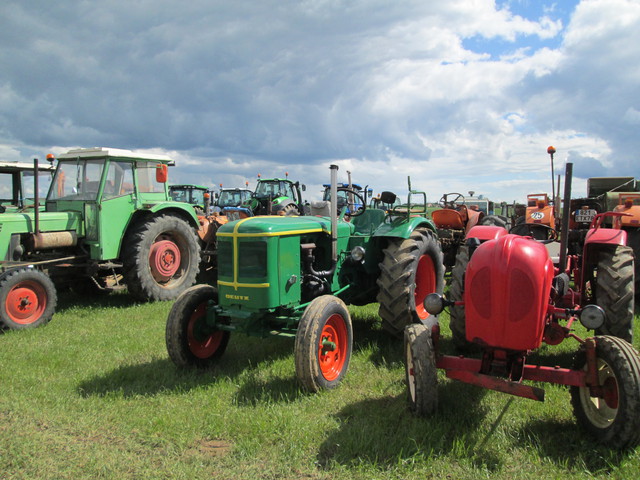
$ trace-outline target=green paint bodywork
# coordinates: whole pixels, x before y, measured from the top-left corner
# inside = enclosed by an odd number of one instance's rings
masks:
[[[14,265],[16,261],[25,264],[44,259],[55,262],[55,258],[71,255],[88,257],[91,261],[99,262],[120,259],[123,241],[129,228],[141,217],[162,212],[177,214],[186,219],[197,229],[198,221],[193,209],[189,204],[172,201],[169,195],[166,183],[157,183],[154,178],[157,165],[170,163],[169,157],[149,155],[138,155],[128,151],[100,149],[82,149],[59,156],[57,168],[46,199],[45,210],[39,213],[39,229],[41,233],[72,232],[77,236],[77,245],[67,245],[54,251],[45,250],[36,252],[30,250],[31,237],[35,232],[35,213],[7,213],[0,216],[0,271]]]
[[[305,299],[302,276],[310,274],[305,266],[304,252],[312,243],[314,256],[313,269],[317,272],[330,272],[332,268],[331,222],[329,217],[303,216],[257,216],[227,223],[218,229],[218,304],[209,305],[207,316],[210,327],[260,336],[272,334],[294,335],[301,315],[310,298]],[[376,209],[368,209],[360,216],[354,216],[349,223],[342,218],[337,221],[337,246],[338,258],[334,273],[327,275],[330,293],[339,296],[348,304],[362,305],[376,301],[378,290],[376,281],[380,273],[379,265],[384,255],[383,250],[392,239],[407,239],[416,228],[424,228],[436,232],[434,224],[426,216],[426,194],[423,205],[417,208],[408,202],[409,208],[400,208],[387,212]],[[351,260],[351,252],[356,245],[365,249],[364,262]]]

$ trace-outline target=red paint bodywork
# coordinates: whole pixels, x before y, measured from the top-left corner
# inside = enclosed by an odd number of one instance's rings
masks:
[[[466,317],[466,334],[467,340],[494,348],[518,351],[525,351],[537,348],[541,345],[544,331],[546,315],[554,272],[553,263],[544,245],[521,236],[510,234],[482,243],[473,254],[466,271],[464,300]]]

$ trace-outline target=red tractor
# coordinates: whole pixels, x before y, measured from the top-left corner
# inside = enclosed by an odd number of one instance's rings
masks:
[[[544,389],[524,384],[524,380],[569,385],[574,413],[579,423],[600,441],[619,448],[633,447],[640,443],[640,355],[627,340],[610,334],[616,323],[601,306],[583,303],[591,293],[572,291],[563,265],[571,263],[564,253],[556,264],[547,247],[548,240],[541,241],[508,233],[497,228],[479,226],[468,234],[469,238],[490,228],[485,241],[468,242],[471,253],[464,275],[464,289],[458,301],[447,300],[437,294],[428,295],[424,305],[433,320],[427,324],[412,324],[405,329],[406,377],[411,408],[418,414],[432,414],[437,406],[437,369],[443,369],[449,378],[535,400],[544,400]],[[439,314],[446,306],[464,309],[464,339],[481,350],[479,358],[442,355],[439,350],[440,338],[439,325],[433,316]],[[577,340],[579,347],[571,368],[527,364],[527,356],[543,344],[556,345],[570,338]],[[594,252],[625,247],[626,232],[619,229],[599,228],[604,216],[600,216],[587,236],[583,265],[593,263],[589,256]],[[597,336],[582,338],[571,331],[572,324],[578,319],[585,327],[596,331]],[[570,164],[568,164],[565,191],[565,206],[570,196]],[[593,290],[598,291],[600,272],[596,271],[593,278],[583,273],[593,285]],[[633,273],[633,256],[630,266],[624,266]],[[569,222],[566,212],[562,222]],[[577,285],[584,285],[581,277]]]

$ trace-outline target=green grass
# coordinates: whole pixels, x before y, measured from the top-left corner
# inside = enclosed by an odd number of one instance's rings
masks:
[[[59,311],[48,326],[36,330],[0,334],[0,479],[123,479],[156,478],[185,479],[449,479],[635,478],[640,468],[640,449],[620,453],[597,445],[575,425],[566,387],[546,386],[547,398],[543,404],[449,381],[441,375],[439,411],[428,419],[414,417],[407,409],[401,341],[390,338],[381,330],[375,305],[351,309],[354,322],[354,354],[345,382],[334,391],[308,395],[299,389],[295,378],[292,339],[233,336],[226,353],[217,367],[204,371],[178,371],[167,357],[163,333],[170,303],[134,305],[127,295],[115,295],[77,305],[77,299],[62,297]],[[544,347],[535,358],[552,364],[569,362],[576,343],[569,341],[558,347]],[[444,319],[443,336],[449,337]]]

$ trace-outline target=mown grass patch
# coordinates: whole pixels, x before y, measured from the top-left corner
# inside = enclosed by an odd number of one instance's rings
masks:
[[[354,351],[349,373],[339,389],[314,395],[300,391],[295,378],[292,338],[258,339],[235,334],[218,366],[204,371],[177,370],[167,357],[164,341],[165,320],[171,303],[136,304],[126,295],[114,295],[99,299],[61,298],[61,308],[49,325],[36,330],[0,333],[0,479],[132,478],[303,479],[543,478],[634,478],[640,470],[640,450],[619,452],[597,445],[575,425],[566,387],[546,386],[546,402],[540,403],[492,392],[440,378],[440,407],[434,418],[415,418],[407,409],[401,341],[388,336],[379,324],[376,305],[350,308],[354,322]],[[570,362],[576,343],[566,342],[558,347],[545,347],[535,355],[536,360],[550,364]],[[445,349],[451,349],[446,314],[442,320]]]

